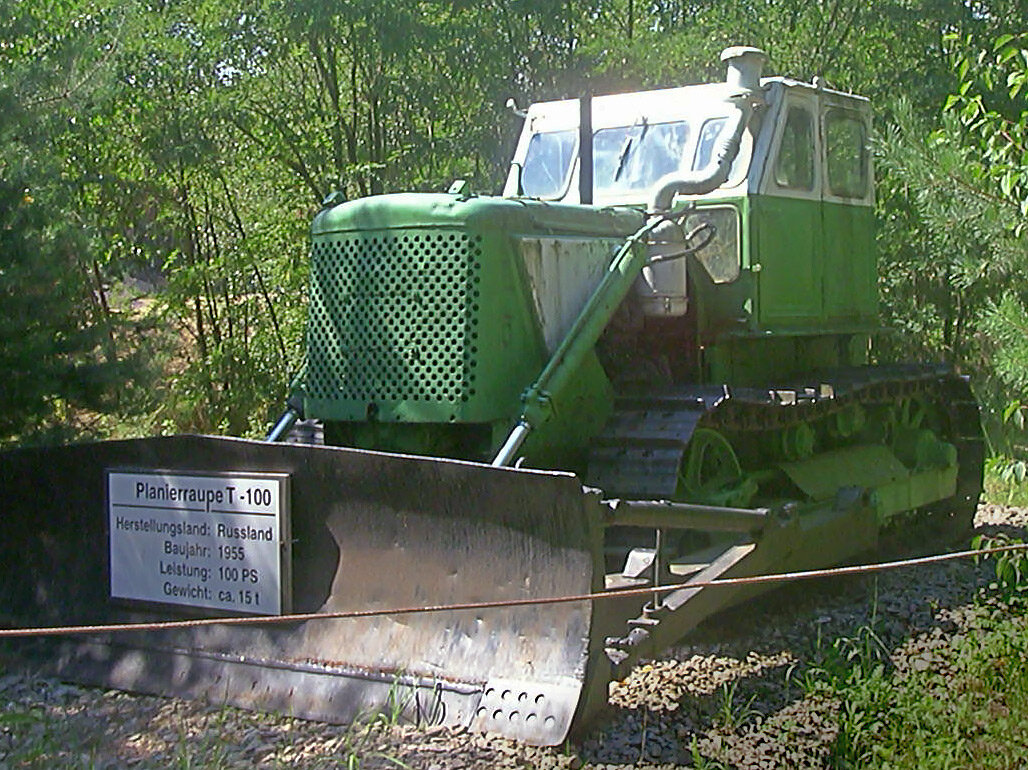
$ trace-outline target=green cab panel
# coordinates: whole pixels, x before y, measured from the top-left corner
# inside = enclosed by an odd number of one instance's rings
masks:
[[[874,215],[871,207],[825,201],[822,205],[822,214],[824,237],[823,256],[825,264],[823,282],[823,290],[826,319],[838,324],[875,325],[878,319],[877,266],[874,232]]]
[[[763,330],[777,327],[807,327],[821,324],[826,314],[821,289],[825,267],[822,252],[821,208],[819,201],[764,195],[752,197],[751,212],[755,245],[754,262],[759,265],[759,325]]]
[[[752,197],[751,208],[756,258],[759,263],[759,326],[766,331],[812,329],[822,333],[872,326],[877,323],[876,261],[873,239],[873,211],[869,206],[763,195]]]

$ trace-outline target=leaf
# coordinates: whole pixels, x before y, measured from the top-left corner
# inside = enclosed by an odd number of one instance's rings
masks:
[[[1015,39],[1015,35],[1011,34],[1004,34],[999,36],[996,40],[994,44],[994,50],[998,51],[1006,47],[1009,42]]]
[[[1019,48],[1012,46],[1002,48],[1002,50],[998,49],[997,59],[998,63],[1003,64],[1008,62],[1019,54]]]
[[[1022,404],[1018,401],[1012,401],[1003,409],[1003,420],[1004,422],[1008,421],[1017,413],[1021,410]]]

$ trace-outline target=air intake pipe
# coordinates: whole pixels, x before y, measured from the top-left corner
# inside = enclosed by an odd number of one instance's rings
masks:
[[[719,133],[709,161],[704,168],[685,173],[675,172],[658,180],[649,208],[651,213],[665,212],[670,210],[675,195],[701,195],[715,190],[727,181],[733,163],[738,153],[744,131],[748,125],[754,104],[760,101],[759,93],[761,72],[768,55],[759,49],[750,47],[729,47],[722,52],[721,60],[728,63],[726,85],[734,90],[727,99],[733,108],[728,120]]]

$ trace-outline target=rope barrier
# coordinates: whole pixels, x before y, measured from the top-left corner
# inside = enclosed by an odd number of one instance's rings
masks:
[[[820,578],[865,574],[1008,552],[1028,550],[1028,544],[1014,544],[877,563],[744,577],[724,578],[708,581],[689,581],[682,583],[605,591],[565,596],[476,602],[369,610],[304,613],[273,616],[254,616],[132,623],[5,629],[0,629],[0,638],[17,638],[180,629],[219,625],[273,625],[331,619],[356,619],[387,616],[547,605],[630,597],[651,597],[656,593],[666,593],[684,589],[781,583]]]

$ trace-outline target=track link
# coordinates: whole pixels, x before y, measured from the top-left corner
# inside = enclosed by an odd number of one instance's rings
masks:
[[[946,365],[893,365],[878,367],[859,367],[835,370],[767,388],[744,388],[693,386],[655,394],[631,395],[617,399],[613,415],[590,449],[587,483],[603,490],[607,498],[652,499],[674,499],[678,486],[679,471],[696,428],[707,428],[726,434],[747,436],[751,441],[768,441],[776,432],[836,414],[854,404],[865,406],[894,404],[905,398],[922,396],[939,402],[948,415],[948,440],[957,446],[961,464],[958,500],[976,500],[981,490],[983,443],[977,406],[966,381]]]

